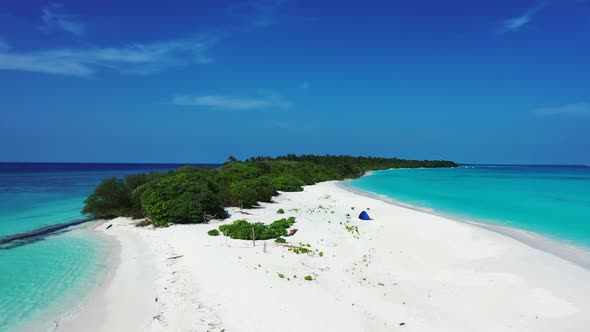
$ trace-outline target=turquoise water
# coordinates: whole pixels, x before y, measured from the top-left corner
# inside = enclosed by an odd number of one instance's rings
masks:
[[[85,294],[96,285],[105,271],[110,243],[87,229],[84,224],[75,228],[18,245],[0,246],[0,331],[29,330],[45,330],[68,308],[77,305]],[[84,218],[80,213],[85,198],[101,180],[110,177],[155,170],[164,171],[176,168],[182,165],[142,164],[60,164],[0,163],[0,238],[37,229],[41,227],[78,220]]]
[[[445,169],[405,169],[378,171],[350,182],[351,186],[367,191],[385,195],[399,202],[431,209],[441,213],[464,219],[506,226],[533,232],[573,245],[590,248],[590,168],[583,166],[464,166],[459,168]]]
[[[96,287],[99,280],[105,272],[108,244],[100,241],[99,237],[84,236],[72,232],[45,240],[7,250],[0,250],[0,267],[3,271],[0,275],[0,330],[10,331],[22,328],[26,324],[28,330],[46,331],[51,325],[52,321],[57,320],[68,310],[77,305],[82,296]]]

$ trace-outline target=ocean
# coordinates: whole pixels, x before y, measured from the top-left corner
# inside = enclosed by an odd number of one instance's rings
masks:
[[[397,169],[372,172],[367,176],[348,182],[351,187],[385,196],[397,202],[428,210],[458,219],[492,225],[506,226],[515,229],[534,233],[558,242],[586,250],[590,250],[590,167],[582,166],[486,165],[467,165],[456,168],[426,169]]]
[[[0,246],[0,331],[13,331],[25,328],[29,330],[47,330],[59,316],[66,314],[81,302],[86,294],[97,285],[106,271],[111,243],[86,229],[88,224],[82,224],[35,240]],[[86,217],[80,214],[84,200],[101,180],[114,176],[121,177],[128,174],[155,171],[166,171],[180,167],[185,164],[95,164],[73,163],[0,163],[0,238],[6,237],[52,225],[82,220]],[[196,165],[216,167],[220,165]]]

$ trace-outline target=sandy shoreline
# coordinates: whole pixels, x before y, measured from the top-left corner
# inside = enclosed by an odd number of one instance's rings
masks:
[[[337,183],[339,187],[356,194],[362,195],[383,201],[387,203],[425,213],[439,216],[445,219],[461,222],[485,229],[507,236],[533,248],[552,254],[558,257],[569,261],[586,269],[590,270],[590,252],[580,247],[565,243],[534,233],[522,230],[499,225],[489,224],[462,219],[455,216],[447,215],[436,211],[399,202],[389,197],[359,189],[352,186],[346,181],[342,181]]]
[[[120,246],[112,275],[76,318],[63,323],[58,331],[223,331],[389,331],[394,330],[429,331],[585,331],[590,323],[590,271],[563,259],[528,246],[511,238],[482,228],[399,206],[350,192],[338,186],[336,181],[306,187],[303,193],[283,193],[272,203],[250,210],[230,209],[231,218],[206,225],[180,225],[158,230],[134,227],[128,219],[120,218],[98,226],[97,230],[116,239]],[[310,243],[314,255],[296,254],[270,241],[259,241],[253,249],[252,242],[207,236],[208,230],[237,219],[268,222],[287,216],[296,216],[298,233],[287,241],[293,244]],[[368,209],[375,220],[366,222],[356,218],[360,210]],[[358,231],[347,231],[346,226],[358,227]],[[282,207],[286,213],[280,216],[275,212]],[[313,281],[303,280],[306,275],[313,276]],[[345,214],[353,215],[348,221]]]

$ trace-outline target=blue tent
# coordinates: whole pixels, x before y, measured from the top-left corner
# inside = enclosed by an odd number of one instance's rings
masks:
[[[366,211],[362,211],[359,216],[359,219],[364,220],[371,220],[371,219],[367,212]]]

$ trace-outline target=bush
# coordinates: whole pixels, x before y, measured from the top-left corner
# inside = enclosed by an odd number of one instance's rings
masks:
[[[251,181],[247,180],[231,184],[229,188],[229,192],[225,198],[225,206],[238,206],[241,208],[251,208],[257,204],[257,193],[255,189],[251,186]]]
[[[283,244],[287,242],[284,238],[281,237],[277,237],[275,240],[276,243]]]
[[[237,220],[230,224],[222,225],[218,228],[223,234],[233,239],[252,240],[252,229],[254,228],[255,239],[259,240],[263,240],[287,236],[287,230],[295,221],[295,217],[289,217],[291,218],[278,220],[268,225],[259,222],[257,223],[250,223],[245,220]]]
[[[307,276],[305,276],[304,279],[308,281],[312,281],[313,279],[313,277],[309,275]]]
[[[213,236],[218,236],[220,234],[218,230],[217,229],[213,229],[208,231],[208,235]]]
[[[281,208],[280,207],[277,211],[277,214],[283,214],[286,212]]]
[[[262,202],[271,202],[273,196],[277,195],[276,189],[270,177],[266,176],[262,176],[255,180],[251,180],[250,183],[251,187],[256,191],[257,197],[257,201]]]
[[[274,186],[277,190],[288,192],[297,192],[303,190],[302,186],[304,186],[305,182],[299,178],[291,174],[280,174],[272,177],[272,181]]]
[[[83,214],[91,214],[96,218],[112,218],[120,216],[127,216],[131,201],[125,181],[113,177],[103,181],[96,187],[94,191],[84,202],[85,205],[82,211]]]
[[[143,190],[141,197],[141,202],[143,209],[146,214],[152,221],[155,226],[162,226],[166,225],[170,222],[179,223],[201,223],[207,221],[205,214],[222,218],[225,216],[225,212],[217,195],[215,194],[213,185],[208,181],[206,177],[198,173],[183,173],[177,175],[166,177],[158,181],[150,183]]]

